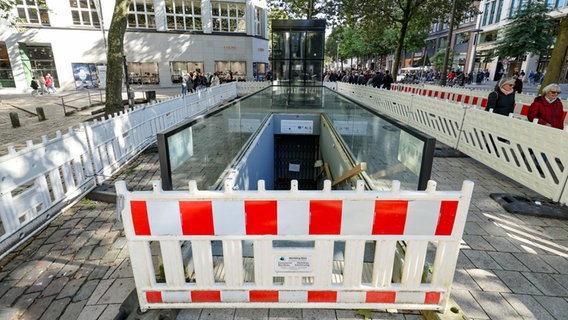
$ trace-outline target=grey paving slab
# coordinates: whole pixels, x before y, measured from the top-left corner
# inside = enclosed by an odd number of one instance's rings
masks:
[[[112,284],[101,298],[97,302],[97,304],[121,304],[131,292],[135,289],[135,285],[132,278],[125,278],[119,279],[114,280]]]
[[[466,289],[456,289],[452,290],[452,298],[467,316],[473,319],[488,319],[487,315],[479,303],[472,294],[473,291],[481,291],[479,290],[472,290],[470,288]]]
[[[514,294],[502,294],[507,301],[518,313],[523,319],[546,320],[551,319],[549,320],[555,319],[542,304],[539,303],[532,295]]]
[[[566,319],[567,315],[568,306],[568,302],[565,295],[564,298],[559,297],[547,296],[533,296],[546,310],[549,313],[556,319]]]
[[[464,255],[468,257],[471,262],[473,263],[476,268],[487,269],[501,269],[501,267],[489,254],[489,252],[478,250],[464,250]]]
[[[325,309],[303,309],[302,319],[309,320],[336,320],[336,315],[335,310]]]
[[[235,313],[235,309],[203,309],[201,313],[200,320],[232,320],[234,317]]]
[[[558,282],[549,274],[529,272],[524,272],[523,275],[537,288],[545,295],[549,296],[562,297],[568,297],[568,289],[562,286],[562,284]]]
[[[40,319],[44,320],[48,320],[57,319],[61,316],[66,308],[69,304],[71,299],[69,298],[64,298],[62,299],[56,299],[52,302],[49,305],[45,311],[40,318]]]
[[[178,314],[176,318],[176,320],[197,320],[201,317],[202,309],[182,309]]]
[[[250,309],[246,308],[248,309],[236,309],[235,311],[234,320],[246,320],[253,319],[264,320],[268,320],[269,318],[269,309]],[[177,319],[180,320],[182,319]]]
[[[479,287],[481,287],[483,291],[490,292],[510,292],[510,290],[496,275],[493,270],[479,269],[471,269],[467,270],[470,275],[475,281]]]
[[[539,295],[543,293],[535,287],[521,272],[514,271],[498,270],[494,270],[495,274],[499,277],[500,280],[504,282],[511,291],[512,292],[518,294],[526,294]]]
[[[514,253],[515,257],[521,261],[530,271],[540,273],[558,273],[555,269],[549,265],[542,259],[542,255],[538,255],[527,253]]]
[[[494,261],[498,263],[500,267],[504,270],[521,271],[528,271],[529,269],[516,257],[511,253],[506,251],[504,252],[491,252],[493,251],[487,253]]]
[[[79,315],[78,319],[87,320],[98,320],[101,314],[103,313],[107,306],[105,305],[88,305],[86,306],[85,306],[81,313]]]
[[[481,289],[474,279],[469,274],[466,269],[462,268],[457,268],[454,274],[453,289],[454,290],[465,290],[469,289],[474,290],[481,290]]]
[[[489,319],[496,320],[503,320],[520,319],[521,317],[517,311],[509,304],[499,292],[473,291],[472,294],[481,306],[484,312],[488,315]]]
[[[81,301],[79,302],[73,302],[68,304],[60,318],[60,320],[75,320],[80,319],[79,316],[85,306],[86,302],[87,301]]]
[[[269,314],[269,319],[272,320],[289,320],[302,319],[302,309],[297,309],[287,308],[285,309],[270,309]]]

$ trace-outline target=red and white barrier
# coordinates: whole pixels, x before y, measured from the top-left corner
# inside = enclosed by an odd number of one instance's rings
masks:
[[[441,192],[435,190],[435,183],[431,180],[426,191],[400,191],[398,182],[393,182],[393,191],[365,191],[361,181],[355,191],[332,191],[330,182],[326,181],[323,191],[299,191],[294,181],[290,191],[267,191],[259,181],[259,191],[234,191],[227,185],[224,191],[199,191],[191,182],[189,192],[163,191],[159,182],[155,182],[153,192],[128,192],[123,181],[116,183],[122,217],[141,309],[164,308],[289,308],[383,308],[445,310],[448,302],[461,240],[474,184],[466,180],[461,191]],[[222,242],[222,258],[213,254],[213,240]],[[337,244],[344,244],[343,259],[335,259]],[[252,243],[252,258],[243,254],[246,242]],[[365,259],[370,245],[375,255],[371,262]],[[314,246],[294,246],[296,242],[310,243]],[[278,246],[276,242],[286,242],[292,245]]]

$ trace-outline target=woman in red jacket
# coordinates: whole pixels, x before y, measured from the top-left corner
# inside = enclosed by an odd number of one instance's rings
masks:
[[[564,114],[562,102],[558,96],[561,92],[561,89],[558,84],[550,84],[542,89],[542,95],[535,98],[529,109],[527,116],[529,121],[533,121],[534,119],[538,119],[538,123],[544,125],[560,129],[564,129]]]

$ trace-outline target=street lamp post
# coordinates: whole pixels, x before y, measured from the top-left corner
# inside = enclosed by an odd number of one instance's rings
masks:
[[[475,65],[477,46],[478,45],[480,38],[480,33],[483,32],[483,29],[475,29],[470,31],[475,32],[474,43],[474,47],[473,51],[471,64],[470,73],[472,77],[475,77],[475,83],[479,83],[477,81],[477,74],[475,71]]]
[[[127,56],[126,52],[123,52],[123,63],[125,78],[125,85],[127,93],[128,103],[128,104],[131,109],[134,108],[134,96],[133,92],[131,92],[130,84],[130,80],[127,62]]]
[[[336,59],[337,63],[337,67],[339,70],[339,47],[341,43],[341,41],[337,41]]]

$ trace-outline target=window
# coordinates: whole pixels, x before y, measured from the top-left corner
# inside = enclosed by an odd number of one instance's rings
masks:
[[[150,84],[159,84],[159,79],[158,64],[150,62],[127,62],[127,66],[129,75],[130,84],[137,84],[141,85]]]
[[[198,70],[201,72],[205,72],[203,62],[185,61],[171,61],[170,64],[170,72],[172,83],[180,83],[180,76],[186,73],[193,72]]]
[[[133,28],[156,29],[155,15],[154,10],[153,0],[131,0],[129,16],[128,17],[128,28]]]
[[[483,15],[482,26],[486,25],[490,25],[496,23],[500,21],[503,5],[503,0],[494,0],[485,2],[483,11]],[[513,10],[514,3],[510,9]],[[510,15],[511,13],[512,11],[510,11]]]
[[[97,11],[97,8],[93,0],[69,0],[70,4],[73,22],[74,25],[100,27],[100,22]]]
[[[47,10],[44,6],[39,5],[38,0],[17,0],[16,5],[18,17],[23,23],[31,24],[35,24],[47,26],[50,26],[49,16]]]
[[[55,86],[59,86],[57,72],[54,60],[53,55],[52,49],[50,45],[44,46],[39,45],[37,46],[33,46],[29,45],[31,46],[27,46],[27,52],[30,64],[32,75],[39,79],[41,77],[50,74],[53,78]]]
[[[211,1],[212,9],[213,31],[226,32],[246,32],[245,9],[245,5],[238,3],[212,2]]]
[[[8,55],[6,44],[4,42],[0,42],[0,88],[7,87],[15,87],[15,83],[12,70],[10,61]]]
[[[166,10],[167,28],[170,30],[179,30],[200,31],[202,30],[201,7],[201,0],[166,0]]]
[[[232,80],[241,81],[245,80],[246,76],[246,61],[215,61],[215,69],[217,73],[221,79],[226,79],[230,71],[232,74]]]
[[[255,7],[255,30],[255,34],[253,35],[262,36],[262,15],[263,11],[261,8],[257,7]]]
[[[495,19],[495,23],[498,23],[500,20],[501,15],[503,6],[503,0],[498,0],[497,11]]]

